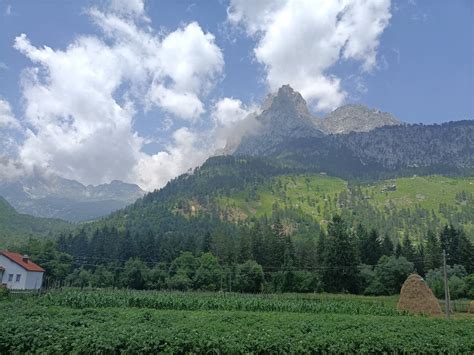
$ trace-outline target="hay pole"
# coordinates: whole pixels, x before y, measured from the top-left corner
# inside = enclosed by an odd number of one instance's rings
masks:
[[[449,319],[450,315],[450,302],[449,287],[447,274],[446,257],[446,252],[447,251],[443,250],[443,259],[444,279],[445,299],[445,306],[446,318]]]

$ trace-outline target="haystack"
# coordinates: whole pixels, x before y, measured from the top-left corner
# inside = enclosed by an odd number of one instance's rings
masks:
[[[397,310],[407,311],[412,313],[430,315],[441,315],[442,313],[440,305],[437,299],[422,277],[415,273],[412,273],[404,283],[401,289],[399,301],[397,305]]]
[[[468,312],[470,313],[474,313],[474,301],[471,301],[469,304]]]

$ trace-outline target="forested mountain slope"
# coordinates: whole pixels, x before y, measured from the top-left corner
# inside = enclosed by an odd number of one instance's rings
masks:
[[[73,226],[64,221],[55,219],[39,218],[28,215],[18,213],[6,200],[0,197],[0,248],[10,244],[18,243],[29,237],[53,236],[64,230],[72,229]]]
[[[395,239],[401,239],[406,232],[416,239],[426,234],[428,230],[439,230],[447,223],[462,226],[469,232],[474,231],[474,201],[473,197],[474,181],[472,177],[416,176],[371,182],[357,182],[333,177],[323,173],[308,172],[306,168],[284,165],[276,160],[227,156],[212,158],[191,174],[185,174],[173,180],[164,188],[149,194],[124,210],[114,214],[100,222],[112,226],[119,226],[135,231],[162,229],[161,215],[179,219],[185,218],[206,217],[232,224],[249,222],[254,218],[279,216],[287,221],[288,228],[296,232],[301,221],[311,220],[324,226],[333,214],[341,214],[354,225],[360,223],[377,229]]]
[[[451,122],[440,125],[410,125],[381,127],[368,132],[351,133],[349,134],[288,140],[266,151],[264,155],[282,160],[297,167],[326,172],[332,175],[348,178],[369,179],[417,174],[430,174],[471,175],[474,171],[474,121],[467,121]]]

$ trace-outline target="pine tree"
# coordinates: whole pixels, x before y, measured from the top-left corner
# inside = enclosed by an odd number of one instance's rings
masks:
[[[393,255],[394,251],[394,247],[392,242],[389,236],[386,235],[383,239],[382,243],[381,248],[382,255],[390,256]]]
[[[425,263],[426,270],[431,270],[439,268],[441,265],[442,257],[442,253],[438,239],[435,233],[431,230],[429,230],[426,237]]]
[[[277,219],[273,225],[272,234],[272,240],[271,244],[272,254],[272,260],[271,262],[272,266],[278,267],[284,264],[284,256],[286,243],[285,242],[286,236],[284,232],[284,228],[282,223],[280,219]]]
[[[320,266],[324,265],[326,257],[326,245],[327,239],[326,235],[323,230],[322,232],[321,230],[318,241],[317,246],[317,251],[316,255],[317,259],[317,264]]]
[[[449,265],[459,264],[458,263],[459,240],[458,231],[451,225],[446,225],[443,229],[440,234],[440,239],[441,249],[446,251],[446,260]]]
[[[418,274],[424,276],[426,271],[425,266],[424,259],[425,261],[425,254],[424,247],[422,243],[420,243],[416,249],[415,254],[414,265],[416,270]]]
[[[252,260],[252,242],[250,234],[248,231],[244,231],[240,237],[239,244],[239,252],[238,259],[240,263],[242,263],[248,260]]]
[[[333,218],[328,227],[328,237],[326,245],[325,259],[323,275],[323,281],[327,292],[339,292],[348,291],[354,294],[357,290],[357,274],[356,255],[355,248],[349,234],[346,226],[342,219],[336,215]]]
[[[402,242],[401,249],[401,256],[403,256],[409,261],[413,262],[415,258],[415,250],[412,243],[408,233],[405,233],[404,238]]]
[[[382,255],[381,244],[380,246],[379,236],[376,230],[372,229],[369,234],[365,229],[361,229],[359,237],[359,248],[360,262],[364,264],[371,265],[376,265],[379,259]]]
[[[460,231],[459,236],[459,242],[458,244],[459,248],[457,253],[458,257],[459,263],[465,267],[466,271],[470,274],[474,272],[474,245],[470,241],[466,235],[464,231]]]
[[[206,232],[206,233],[204,236],[201,248],[201,251],[204,253],[210,252],[211,250],[212,241],[212,237],[210,232]]]
[[[261,265],[265,265],[265,260],[266,262],[264,251],[264,243],[262,230],[261,225],[258,221],[256,221],[251,231],[252,253],[253,257],[256,261],[257,263]]]

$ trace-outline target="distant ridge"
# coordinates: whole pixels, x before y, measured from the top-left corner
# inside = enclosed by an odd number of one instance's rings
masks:
[[[144,191],[139,186],[115,180],[110,183],[96,186],[90,185],[86,186],[74,180],[66,179],[56,175],[47,175],[36,174],[13,181],[0,181],[0,193],[17,211],[38,217],[57,218],[72,222],[78,222],[96,219],[126,206],[144,195]]]

